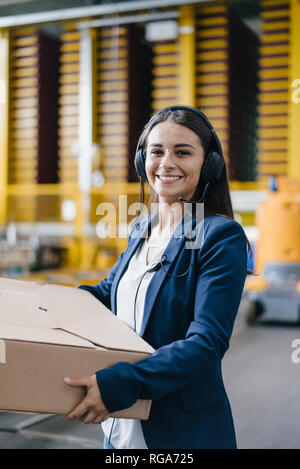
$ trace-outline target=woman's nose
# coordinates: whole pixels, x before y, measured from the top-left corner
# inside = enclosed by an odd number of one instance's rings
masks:
[[[174,167],[175,165],[172,153],[173,152],[167,151],[164,154],[162,159],[161,160],[161,164],[160,162],[161,167],[165,168]]]

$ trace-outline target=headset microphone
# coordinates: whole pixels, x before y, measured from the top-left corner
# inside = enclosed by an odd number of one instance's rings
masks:
[[[150,266],[148,266],[141,278],[138,285],[135,296],[134,303],[134,332],[136,332],[136,305],[137,295],[142,281],[144,277],[147,273],[149,273],[157,271],[162,267],[165,262],[167,262],[167,258],[164,254],[158,261],[154,261]]]
[[[162,257],[159,261],[154,262],[148,267],[146,272],[154,272],[158,270],[162,267],[162,263],[163,264],[167,261],[166,257]]]
[[[201,199],[197,200],[188,200],[184,198],[181,195],[178,199],[178,200],[194,204],[197,203],[203,203],[205,200],[206,194],[210,184],[211,183],[207,182],[204,189]]]

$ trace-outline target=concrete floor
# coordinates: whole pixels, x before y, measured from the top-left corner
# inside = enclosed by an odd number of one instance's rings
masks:
[[[33,415],[17,413],[2,413],[0,416],[0,449],[22,449],[26,448],[31,449],[101,449],[103,446],[103,433],[100,425],[86,425],[79,421],[71,422],[63,415],[43,415],[33,414]]]
[[[291,344],[294,339],[300,339],[300,327],[293,325],[260,325],[248,326],[243,315],[243,302],[242,302],[231,340],[231,346],[223,360],[223,377],[230,400],[235,423],[238,447],[242,449],[270,448],[279,449],[300,449],[300,364],[294,364],[291,359],[292,349]],[[0,448],[13,449],[21,448],[80,449],[102,449],[103,434],[100,425],[86,425],[79,421],[71,422],[63,415],[48,416],[10,413],[0,413]]]
[[[233,338],[230,348],[223,360],[223,372],[224,380],[231,404],[236,429],[238,448],[300,449],[300,365],[292,362],[291,355],[294,350],[291,346],[293,340],[300,337],[300,326],[282,325],[260,325],[250,327],[242,334]]]

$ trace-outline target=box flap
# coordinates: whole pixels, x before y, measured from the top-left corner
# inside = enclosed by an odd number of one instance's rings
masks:
[[[0,337],[1,339],[43,343],[61,345],[81,347],[88,348],[96,348],[93,344],[86,340],[64,331],[55,329],[49,329],[33,327],[29,327],[4,325],[0,325]]]
[[[57,285],[41,285],[34,282],[20,281],[0,278],[0,325],[13,326],[19,326],[42,329],[62,329],[95,344],[108,349],[132,351],[150,354],[155,350],[91,294],[85,290]]]
[[[69,331],[90,341],[95,344],[108,349],[133,351],[138,352],[151,353],[155,350],[99,301],[87,291],[81,289],[56,285],[46,285],[42,286],[39,292],[39,298],[40,302],[47,310],[55,321],[59,324],[62,329]]]
[[[0,278],[0,325],[22,326],[53,329],[60,327],[51,316],[45,311],[41,309],[37,292],[40,287],[36,282],[30,282],[7,279]]]

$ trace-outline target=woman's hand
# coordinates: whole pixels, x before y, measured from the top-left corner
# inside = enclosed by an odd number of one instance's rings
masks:
[[[68,378],[64,379],[65,383],[71,386],[87,386],[87,393],[85,397],[81,402],[68,416],[69,420],[74,420],[79,418],[82,422],[87,423],[93,423],[97,424],[107,419],[109,415],[109,413],[104,404],[101,397],[95,374],[92,375]]]

